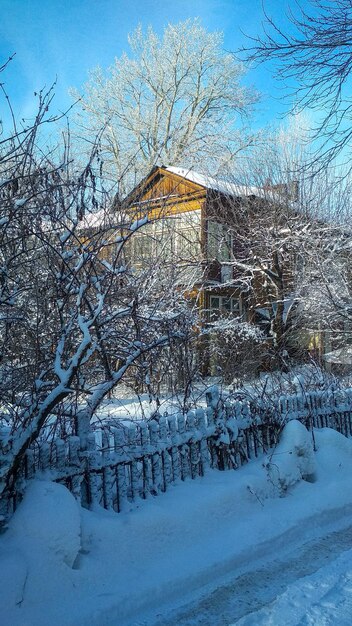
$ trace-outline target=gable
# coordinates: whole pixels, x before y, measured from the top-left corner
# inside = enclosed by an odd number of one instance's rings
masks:
[[[149,185],[144,189],[142,199],[145,200],[161,198],[167,198],[171,196],[178,198],[185,195],[191,194],[198,191],[202,191],[205,189],[200,185],[187,180],[183,177],[169,172],[163,168],[159,168]]]
[[[148,209],[151,212],[157,211],[169,214],[200,209],[206,196],[206,189],[201,185],[186,179],[182,176],[173,173],[162,167],[156,167],[152,171],[129,195],[125,201],[126,205],[130,208]]]

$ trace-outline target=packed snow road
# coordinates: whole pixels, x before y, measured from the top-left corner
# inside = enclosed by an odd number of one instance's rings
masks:
[[[267,561],[255,569],[224,580],[221,586],[207,592],[195,602],[190,603],[168,616],[159,616],[154,626],[228,626],[232,624],[258,626],[262,624],[277,626],[288,624],[289,612],[293,613],[289,622],[293,624],[320,624],[332,624],[339,626],[352,624],[352,569],[348,570],[352,563],[352,553],[346,552],[352,545],[352,525],[345,529],[333,532],[313,542],[308,542],[273,560]],[[327,608],[331,620],[326,622]],[[323,606],[320,606],[321,596],[323,596]],[[329,594],[329,601],[324,597]],[[315,601],[313,608],[309,605]],[[278,606],[282,610],[278,614]]]
[[[266,559],[262,559],[257,568],[239,572],[222,580],[220,585],[215,588],[210,586],[196,599],[179,608],[142,621],[134,622],[134,626],[212,626],[252,626],[267,625],[276,626],[287,625],[298,626],[319,625],[350,626],[352,622],[352,550],[352,525],[339,530],[335,530],[324,536],[305,541],[300,545],[296,543],[288,551],[281,547],[279,556],[273,559],[273,553]],[[303,538],[305,529],[301,529]]]
[[[351,565],[352,553],[350,549],[332,562],[321,568],[313,574],[305,577],[289,585],[286,591],[273,602],[258,611],[248,615],[236,622],[236,626],[278,626],[282,624],[286,626],[350,626],[352,622],[352,574]]]

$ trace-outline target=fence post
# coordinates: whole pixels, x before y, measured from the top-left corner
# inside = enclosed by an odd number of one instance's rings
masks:
[[[126,509],[128,503],[127,494],[126,468],[122,458],[124,456],[125,436],[124,432],[122,428],[116,428],[114,431],[114,444],[115,452],[121,456],[121,462],[117,464],[116,469],[117,497],[118,511],[120,512]]]
[[[152,448],[152,470],[153,486],[153,490],[156,496],[162,489],[162,483],[161,460],[160,456],[159,435],[159,426],[157,421],[153,419],[149,424],[150,440]]]
[[[65,442],[61,439],[56,439],[55,441],[56,463],[56,468],[57,468],[60,473],[64,470],[66,462],[65,449]]]
[[[137,436],[138,436],[136,424],[132,422],[128,426],[128,436],[129,454],[131,458],[130,466],[131,470],[131,496],[133,502],[139,494],[139,476],[137,456]]]
[[[180,413],[177,417],[178,430],[180,443],[181,444],[179,447],[181,462],[181,475],[183,481],[191,475],[189,455],[189,447],[186,442],[185,429],[185,418],[184,414]]]
[[[87,450],[88,444],[88,439],[90,432],[90,418],[87,413],[83,410],[78,411],[75,417],[75,424],[76,436],[78,436],[80,440],[80,449],[83,451]]]
[[[152,487],[152,473],[150,453],[150,443],[149,432],[148,427],[146,422],[142,421],[140,424],[141,440],[141,452],[143,460],[143,497],[147,498],[151,491]]]
[[[214,385],[208,389],[206,393],[206,400],[207,406],[212,408],[214,412],[215,413],[219,405],[220,396],[219,391],[219,387],[218,389],[217,385]]]
[[[221,426],[219,423],[219,411],[220,397],[218,385],[214,385],[207,390],[206,395],[207,410],[208,422],[214,426],[214,434],[210,441],[211,456],[212,462],[212,467],[216,467],[218,469],[224,469],[224,461],[222,451],[220,450],[218,441],[220,434],[219,429]]]
[[[88,440],[90,433],[90,418],[85,410],[77,411],[74,420],[75,424],[76,438],[79,443],[77,451],[77,443],[73,445],[77,453],[77,458],[85,464],[85,469],[84,476],[82,475],[78,480],[77,476],[72,479],[73,489],[76,499],[80,491],[80,498],[83,506],[88,507],[91,501],[89,464],[90,462],[88,450]]]
[[[164,488],[165,491],[172,481],[172,472],[170,455],[169,451],[170,445],[168,427],[168,423],[166,417],[160,417],[159,424],[160,441],[162,446],[162,464],[163,468]]]
[[[347,389],[346,391],[348,411],[348,433],[350,437],[352,434],[352,389]]]
[[[195,411],[191,410],[187,414],[187,429],[191,436],[190,439],[190,454],[191,474],[192,480],[200,473],[199,470],[200,459],[198,442],[196,438],[196,416]]]
[[[93,432],[88,435],[87,441],[88,467],[89,500],[90,508],[93,508],[100,504],[98,476],[97,472],[98,468],[97,465],[98,457],[96,445],[95,433]]]
[[[173,477],[173,481],[176,482],[181,479],[181,474],[180,457],[179,450],[178,446],[180,442],[179,437],[177,426],[177,419],[175,415],[173,415],[168,417],[169,428],[172,447],[171,448],[172,473]]]
[[[103,481],[102,490],[103,488],[103,494],[104,508],[111,510],[113,509],[113,479],[112,470],[109,464],[110,460],[110,436],[108,431],[105,428],[102,433],[102,447],[103,469],[102,477]]]
[[[198,429],[200,433],[199,452],[200,450],[200,473],[203,477],[205,473],[210,464],[210,455],[208,447],[207,436],[207,428],[205,411],[202,409],[196,409],[196,416]]]

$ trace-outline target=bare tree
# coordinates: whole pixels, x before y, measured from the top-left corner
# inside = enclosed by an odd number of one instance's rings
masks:
[[[293,79],[297,85],[287,97],[294,98],[294,110],[312,110],[315,114],[314,138],[318,140],[318,148],[315,156],[315,160],[319,157],[320,167],[323,168],[341,154],[350,163],[351,125],[352,102],[350,94],[350,74],[352,66],[352,6],[350,0],[311,0],[307,8],[298,7],[288,13],[289,25],[287,30],[281,29],[266,12],[265,15],[264,34],[252,39],[252,47],[244,49],[246,59],[258,63],[270,61],[276,62],[276,76],[283,81]]]
[[[147,224],[147,217],[139,219],[119,209],[105,193],[94,173],[94,160],[98,147],[94,145],[91,157],[82,170],[70,162],[67,145],[56,153],[46,153],[38,148],[38,133],[45,120],[51,94],[42,94],[35,125],[20,132],[13,131],[1,144],[0,179],[0,404],[1,434],[0,492],[11,491],[21,463],[30,445],[40,437],[54,432],[61,436],[75,431],[84,439],[92,417],[105,397],[123,378],[127,371],[150,351],[182,338],[189,326],[189,313],[178,289],[158,290],[157,285],[158,278],[152,269],[136,272],[126,261],[125,251],[130,241]]]
[[[234,180],[228,187],[231,192],[227,197],[213,191],[213,209],[209,208],[208,223],[208,253],[225,262],[232,272],[229,276],[228,286],[233,285],[241,293],[248,320],[261,328],[268,338],[273,365],[287,367],[287,357],[305,358],[309,344],[309,333],[320,328],[329,307],[329,320],[337,319],[329,304],[328,285],[333,272],[327,270],[329,258],[332,262],[332,247],[345,232],[344,245],[346,245],[347,229],[343,226],[350,211],[350,176],[334,177],[332,170],[311,176],[306,164],[310,157],[299,122],[296,118],[292,125],[267,138],[265,148],[258,149],[242,162],[242,172],[238,164],[236,175],[242,186]],[[325,279],[320,275],[324,267]],[[221,253],[226,247],[227,254]]]
[[[160,40],[150,26],[145,34],[140,26],[129,37],[130,55],[124,54],[105,72],[100,68],[93,70],[81,96],[82,110],[79,122],[80,133],[89,138],[104,127],[102,149],[111,178],[119,181],[122,193],[148,172],[154,165],[163,163],[177,165],[184,163],[193,166],[205,159],[217,168],[229,162],[241,147],[251,141],[238,127],[239,116],[247,113],[256,96],[252,91],[239,84],[244,71],[243,65],[235,61],[233,56],[222,51],[222,33],[208,33],[195,18],[175,25],[169,24]],[[75,90],[74,97],[81,95]]]
[[[267,140],[265,149],[257,150],[251,160],[247,159],[241,180],[246,181],[247,200],[229,201],[224,211],[225,219],[231,220],[230,232],[233,246],[232,265],[236,271],[237,281],[247,293],[250,306],[255,309],[255,320],[270,336],[276,360],[284,353],[305,359],[309,346],[315,342],[310,339],[316,337],[320,352],[325,348],[322,333],[326,332],[335,337],[343,327],[348,330],[350,291],[349,252],[351,244],[350,220],[351,210],[351,176],[348,171],[341,175],[341,168],[315,171],[309,168],[311,153],[306,141],[306,124],[301,125],[299,119],[294,119],[293,123]]]

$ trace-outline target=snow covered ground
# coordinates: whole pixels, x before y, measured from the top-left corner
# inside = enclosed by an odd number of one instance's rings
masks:
[[[235,622],[239,626],[253,626],[286,624],[284,626],[350,626],[352,622],[352,550],[348,550],[328,564],[320,568],[312,574],[301,578],[289,585],[285,591],[276,598],[273,602]],[[349,542],[352,538],[352,535],[350,530],[349,535]]]
[[[316,366],[307,364],[293,368],[287,373],[280,372],[264,373],[258,378],[239,384],[223,385],[220,378],[210,377],[202,379],[193,385],[187,403],[192,408],[206,407],[206,391],[217,384],[223,396],[229,395],[235,399],[255,399],[259,397],[270,400],[275,397],[285,394],[291,394],[302,393],[303,388],[306,392],[311,390],[344,388],[352,386],[350,378],[337,378]],[[131,388],[121,383],[117,388],[114,395],[103,402],[96,414],[97,421],[112,421],[116,419],[131,420],[148,419],[156,410],[162,415],[166,413],[170,415],[184,410],[184,397],[181,393],[177,395],[164,392],[158,397],[159,406],[156,402],[156,398],[151,398],[146,392],[137,396],[134,392],[131,396]]]
[[[91,511],[81,510],[65,487],[42,481],[32,481],[22,505],[11,520],[8,531],[0,537],[0,622],[2,626],[181,626],[267,625],[352,624],[352,494],[350,479],[352,468],[352,441],[329,429],[314,432],[317,452],[312,453],[311,438],[297,422],[291,422],[273,456],[256,460],[234,472],[209,471],[206,477],[174,486],[167,492],[121,514],[101,510]]]

